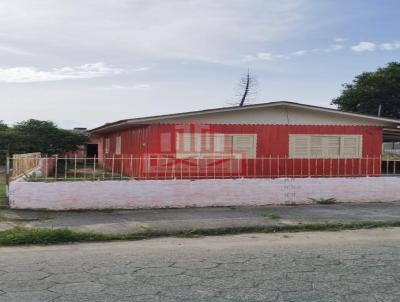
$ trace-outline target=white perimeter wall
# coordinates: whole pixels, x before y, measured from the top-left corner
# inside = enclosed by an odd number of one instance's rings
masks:
[[[111,181],[41,182],[28,182],[18,181],[10,183],[9,198],[11,207],[15,208],[63,210],[70,209],[93,209],[116,208],[131,209],[181,207],[234,206],[249,206],[275,204],[309,203],[311,198],[335,198],[339,202],[387,202],[400,200],[400,177],[372,177],[370,178],[314,178],[292,179],[243,179],[231,180],[179,180]]]

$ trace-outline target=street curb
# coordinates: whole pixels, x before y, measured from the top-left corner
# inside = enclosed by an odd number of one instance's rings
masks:
[[[400,227],[400,221],[393,222],[372,222],[350,223],[316,223],[312,224],[261,226],[233,227],[208,229],[163,230],[144,229],[140,231],[128,232],[111,234],[96,232],[88,232],[76,231],[66,228],[55,229],[47,228],[34,228],[18,227],[0,232],[0,246],[25,245],[42,245],[68,243],[97,242],[101,242],[123,240],[138,240],[173,237],[184,238],[192,238],[206,236],[218,236],[235,235],[247,233],[284,233],[322,231],[338,231],[349,230],[370,229],[388,227]]]

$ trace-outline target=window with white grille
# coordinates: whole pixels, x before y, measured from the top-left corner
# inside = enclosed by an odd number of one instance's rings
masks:
[[[202,133],[177,133],[176,140],[176,156],[179,158],[193,157],[202,158],[224,157],[228,158],[233,156],[243,158],[256,158],[256,134],[242,134]]]
[[[219,153],[225,153],[225,135],[223,134],[214,134],[214,152]]]
[[[233,135],[232,136],[232,152],[237,155],[238,155],[242,158],[256,158],[256,135],[248,134],[235,134]]]
[[[121,136],[117,136],[116,139],[115,150],[115,154],[119,155],[120,153],[121,155]]]
[[[360,158],[362,154],[362,135],[296,135],[289,135],[289,156],[292,158]]]
[[[106,154],[110,153],[110,138],[106,138],[105,141],[105,152]]]

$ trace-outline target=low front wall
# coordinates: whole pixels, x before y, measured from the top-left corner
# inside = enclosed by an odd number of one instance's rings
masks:
[[[310,203],[311,199],[334,198],[339,202],[387,202],[400,200],[400,178],[394,177],[372,177],[370,178],[306,178],[284,179],[242,179],[200,180],[192,181],[188,180],[102,181],[49,182],[32,182],[16,181],[10,183],[9,194],[9,199],[11,208],[28,209],[44,209],[57,210],[80,209],[99,209],[112,208],[125,209],[168,208],[222,206],[250,206],[276,204],[295,204]]]

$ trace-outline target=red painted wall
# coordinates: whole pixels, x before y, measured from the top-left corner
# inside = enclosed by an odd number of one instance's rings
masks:
[[[113,169],[117,174],[122,170],[124,175],[132,176],[160,178],[173,176],[178,178],[207,177],[226,177],[235,176],[258,177],[307,176],[337,176],[380,175],[380,158],[382,150],[382,139],[383,131],[382,127],[370,126],[283,125],[227,125],[213,124],[207,125],[185,124],[183,125],[151,125],[138,127],[127,130],[114,132],[99,138],[102,143],[102,148],[104,152],[106,138],[110,137],[110,153],[103,156],[110,158],[105,160],[104,165],[109,169]],[[145,167],[160,166],[160,160],[145,161],[137,159],[146,156],[169,158],[175,158],[175,141],[177,132],[204,133],[245,134],[257,134],[257,158],[265,158],[267,159],[248,160],[239,162],[226,161],[225,165],[240,165],[240,171],[234,171],[233,175],[220,175],[225,171],[217,171],[216,174],[210,175],[210,170],[204,172],[204,165],[212,168],[215,163],[210,163],[203,160],[164,160],[168,169],[161,169],[157,172]],[[363,136],[362,160],[356,159],[310,159],[287,159],[289,150],[289,134],[350,134]],[[121,136],[121,155],[115,155],[115,142],[117,136]],[[171,145],[166,144],[163,138],[170,137]],[[269,160],[268,157],[279,158],[279,160]],[[122,162],[121,157],[125,158]]]

